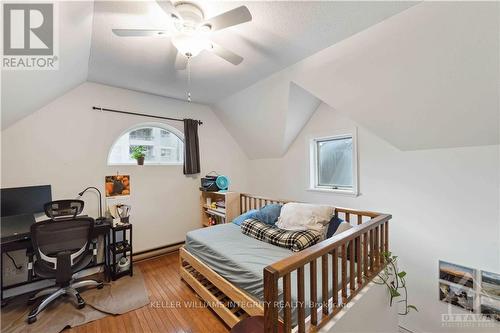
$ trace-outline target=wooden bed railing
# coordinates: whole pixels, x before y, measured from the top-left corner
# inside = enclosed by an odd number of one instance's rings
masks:
[[[332,237],[293,255],[268,266],[264,270],[264,324],[266,333],[278,332],[278,324],[280,306],[284,305],[283,318],[284,332],[292,332],[291,272],[297,271],[297,300],[296,307],[298,332],[314,331],[320,328],[334,316],[368,283],[383,269],[384,258],[383,253],[389,251],[389,221],[392,215],[335,207],[335,215],[356,226],[336,236]],[[257,209],[269,203],[284,203],[288,201],[268,199],[241,193],[240,204],[242,213],[252,209]],[[305,281],[304,273],[306,265],[309,265],[310,279],[310,300],[305,299]],[[311,305],[310,319],[306,328],[305,305]],[[283,303],[280,303],[278,285],[280,279],[282,279],[283,293]],[[317,286],[317,273],[321,274],[321,286]],[[318,291],[322,296],[322,303],[318,303]],[[321,258],[321,267],[317,267],[317,258]],[[339,257],[341,264],[341,272],[340,277],[338,267]],[[328,255],[332,255],[331,268],[328,259]],[[328,281],[330,269],[333,281]],[[321,315],[318,319],[318,311],[321,306]],[[349,268],[349,277],[346,275]],[[331,293],[329,286],[331,282]]]

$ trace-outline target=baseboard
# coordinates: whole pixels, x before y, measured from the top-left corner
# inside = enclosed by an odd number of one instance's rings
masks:
[[[139,261],[150,259],[163,255],[177,251],[179,248],[183,246],[185,242],[183,241],[181,242],[175,243],[151,249],[138,252],[133,254],[133,260],[134,262]]]

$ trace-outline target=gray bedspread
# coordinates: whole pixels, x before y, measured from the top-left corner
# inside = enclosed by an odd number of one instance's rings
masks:
[[[267,266],[282,259],[294,254],[291,250],[275,246],[250,237],[242,233],[240,227],[232,223],[228,223],[200,229],[188,232],[186,236],[186,249],[220,275],[236,286],[262,301],[264,297],[263,290],[263,269]],[[305,265],[305,299],[307,303],[310,299],[310,282],[309,265]],[[321,302],[321,260],[317,259],[317,270],[318,302]],[[297,296],[296,272],[292,272],[291,276],[292,294],[292,302],[296,302]],[[329,293],[331,296],[332,280],[332,257],[329,256]],[[341,264],[339,258],[339,279],[341,275]],[[295,325],[296,311],[293,311],[293,321]],[[281,280],[279,286],[281,300],[282,297]],[[310,314],[310,309],[306,306],[306,315]]]

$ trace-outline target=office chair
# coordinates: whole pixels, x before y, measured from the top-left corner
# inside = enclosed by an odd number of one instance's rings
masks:
[[[65,200],[58,200],[49,202],[44,205],[44,210],[46,215],[52,220],[58,220],[67,219],[70,217],[74,218],[82,212],[84,207],[84,201],[76,199],[67,199]]]
[[[91,280],[74,281],[74,274],[88,266],[92,260],[93,255],[89,248],[92,238],[92,233],[95,221],[89,217],[74,217],[64,220],[50,220],[36,223],[31,226],[31,234],[36,260],[33,265],[35,274],[40,277],[48,279],[55,278],[56,286],[42,290],[30,299],[30,303],[42,296],[48,296],[32,309],[28,316],[29,325],[37,320],[37,315],[56,299],[63,295],[70,295],[75,299],[79,310],[85,306],[85,302],[76,289],[84,287],[95,287],[99,289],[103,287],[102,281]]]

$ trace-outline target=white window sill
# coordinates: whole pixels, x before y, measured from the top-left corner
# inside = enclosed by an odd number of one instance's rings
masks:
[[[334,189],[324,188],[319,188],[311,187],[307,189],[307,191],[318,192],[329,193],[334,194],[338,194],[348,196],[356,197],[360,194],[357,191],[353,190]]]
[[[142,165],[127,163],[110,163],[112,164],[107,164],[107,166],[148,166],[183,166],[183,163],[145,163]]]

